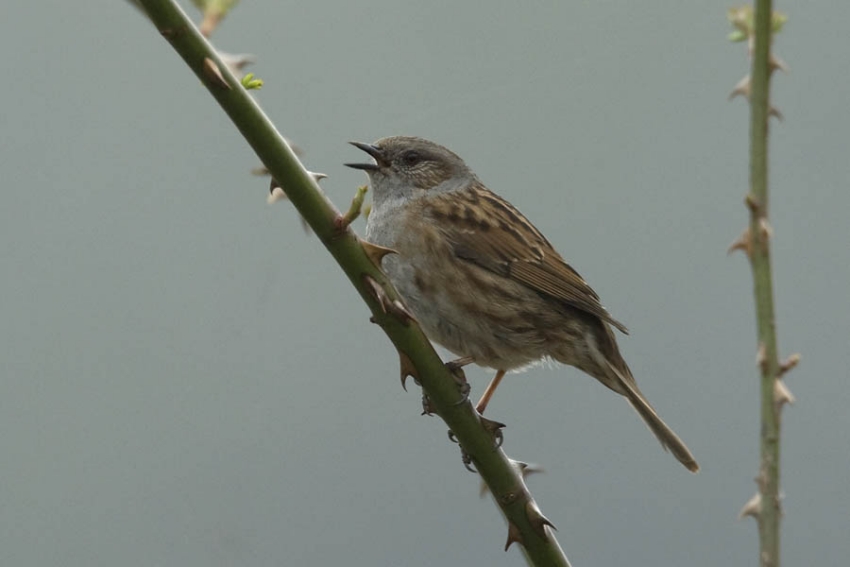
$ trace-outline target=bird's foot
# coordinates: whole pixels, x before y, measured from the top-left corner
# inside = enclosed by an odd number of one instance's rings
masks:
[[[450,429],[448,432],[448,436],[451,442],[458,444],[460,449],[464,466],[467,470],[474,473],[478,472],[474,467],[472,458],[469,454],[463,447],[453,432]]]
[[[468,396],[471,390],[470,386],[466,378],[462,367],[473,362],[472,357],[463,357],[461,358],[447,362],[445,365],[454,378],[462,398],[454,405],[462,405],[468,401]]]
[[[505,424],[484,418],[479,416],[481,425],[490,433],[494,441],[494,449],[500,448],[503,442],[503,434],[501,430],[505,427]],[[452,430],[448,430],[448,437],[452,442],[458,444],[461,451],[462,459],[465,468],[471,472],[478,472],[475,468],[471,455],[464,449],[459,440]]]
[[[433,415],[438,413],[429,396],[428,396],[423,389],[422,396],[422,404],[423,410],[421,415]]]

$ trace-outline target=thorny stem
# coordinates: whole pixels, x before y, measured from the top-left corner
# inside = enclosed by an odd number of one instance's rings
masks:
[[[340,214],[319,189],[314,178],[303,166],[274,126],[179,7],[173,0],[134,0],[142,6],[159,31],[184,60],[223,108],[309,225],[349,278],[372,312],[374,321],[379,324],[412,369],[435,410],[452,431],[487,485],[508,522],[509,528],[508,543],[519,543],[530,563],[537,566],[570,566],[568,561],[523,480],[520,467],[495,445],[491,432],[487,431],[471,404],[459,391],[456,379],[442,362],[415,322],[401,320],[385,310],[373,287],[366,283],[370,280],[379,284],[387,301],[398,300],[398,294],[372,261],[357,237],[347,226],[342,232],[337,221]]]
[[[750,258],[754,281],[759,355],[759,369],[761,373],[761,422],[760,469],[757,480],[761,498],[761,510],[757,516],[760,542],[760,563],[762,567],[779,567],[780,563],[780,430],[781,404],[775,403],[774,392],[780,370],[779,365],[770,256],[770,230],[768,222],[768,134],[770,112],[769,85],[772,70],[770,66],[772,0],[756,0],[755,21],[755,36],[751,76],[750,169],[751,190],[748,200],[750,211]]]

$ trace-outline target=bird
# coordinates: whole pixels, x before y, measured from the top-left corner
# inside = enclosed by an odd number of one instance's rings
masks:
[[[488,189],[460,156],[433,141],[411,136],[391,136],[370,143],[350,142],[372,158],[372,162],[344,164],[367,173],[374,195],[364,237],[368,242],[396,251],[382,258],[382,268],[429,339],[463,359],[497,371],[476,408],[482,414],[505,374],[548,358],[583,371],[628,401],[664,447],[689,470],[696,473],[700,467],[686,445],[662,419],[641,392],[618,347],[613,328],[627,335],[626,327],[611,316],[589,284],[569,265],[540,231],[509,202]]]

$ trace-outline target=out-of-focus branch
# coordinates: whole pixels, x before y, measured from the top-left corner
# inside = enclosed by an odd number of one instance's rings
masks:
[[[760,464],[757,478],[758,492],[742,509],[741,516],[753,516],[758,522],[760,546],[759,560],[762,567],[780,567],[780,521],[782,516],[780,490],[780,437],[781,411],[785,404],[793,401],[793,397],[782,379],[783,375],[799,362],[799,355],[794,355],[784,363],[779,362],[771,267],[770,245],[773,234],[769,221],[768,176],[768,136],[770,115],[781,116],[770,104],[769,85],[773,70],[785,67],[781,60],[771,55],[772,36],[785,22],[784,16],[773,14],[771,0],[756,0],[755,13],[749,7],[730,10],[730,19],[735,27],[733,39],[748,40],[752,59],[751,74],[740,82],[733,93],[746,95],[750,102],[750,190],[745,200],[750,213],[749,227],[729,250],[741,249],[747,253],[753,273],[758,342],[756,359],[761,376]]]

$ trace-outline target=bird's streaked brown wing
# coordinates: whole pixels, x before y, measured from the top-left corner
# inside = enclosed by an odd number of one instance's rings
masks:
[[[565,262],[541,233],[518,211],[509,203],[479,184],[467,190],[452,194],[450,199],[434,199],[426,208],[425,213],[433,219],[450,242],[457,257],[514,280],[539,293],[596,316],[624,332],[628,332],[625,326],[613,318],[601,304],[598,296],[577,272]]]

